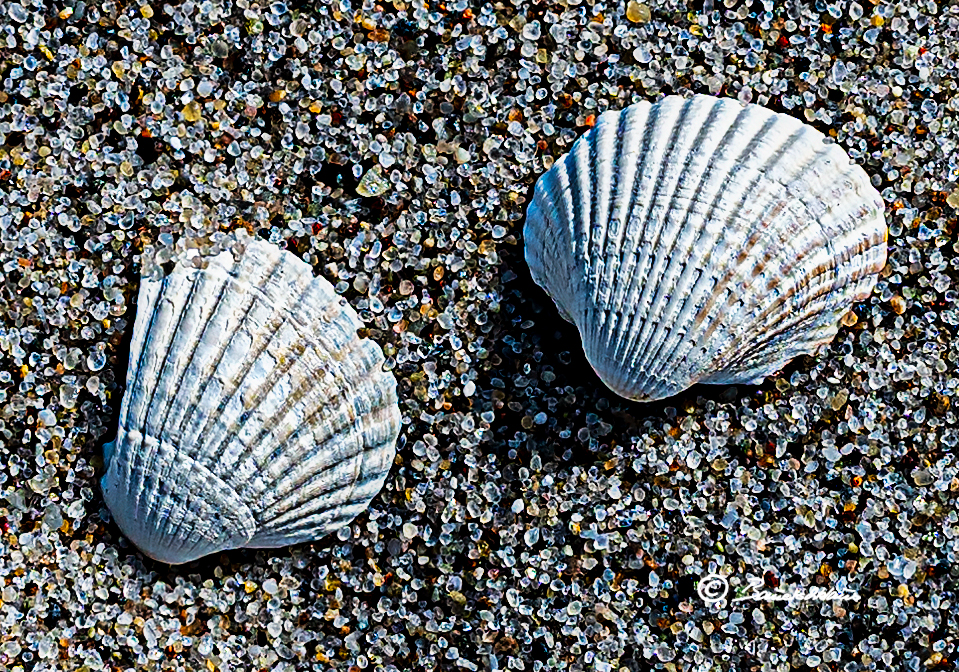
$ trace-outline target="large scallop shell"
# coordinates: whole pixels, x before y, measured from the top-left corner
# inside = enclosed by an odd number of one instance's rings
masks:
[[[236,258],[228,251],[211,258],[203,270],[180,262],[164,280],[142,280],[117,438],[106,450],[107,471],[102,480],[103,496],[121,530],[148,556],[171,564],[182,563],[222,550],[241,547],[276,547],[316,539],[346,524],[365,508],[382,487],[393,460],[400,421],[394,376],[382,369],[383,354],[377,345],[356,335],[361,322],[324,278],[313,277],[310,266],[293,255],[261,240],[252,240]]]
[[[756,105],[699,95],[688,99],[672,95],[655,104],[641,102],[618,112],[609,112],[537,181],[525,228],[526,256],[534,280],[546,289],[564,316],[578,326],[587,358],[601,379],[620,396],[645,401],[671,396],[696,383],[753,383],[775,372],[800,353],[812,353],[835,336],[841,316],[870,293],[887,256],[883,203],[864,172],[835,144],[807,124]]]

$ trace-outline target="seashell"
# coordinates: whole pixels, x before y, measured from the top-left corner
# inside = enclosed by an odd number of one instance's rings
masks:
[[[864,172],[835,144],[827,144],[823,135],[799,120],[756,106],[700,95],[687,99],[672,95],[653,105],[642,101],[619,112],[609,112],[538,180],[525,225],[525,255],[535,281],[549,293],[563,315],[578,327],[587,359],[610,389],[629,399],[648,401],[671,396],[696,383],[758,383],[799,354],[812,353],[831,340],[852,303],[868,297],[886,260],[886,234],[882,200]]]
[[[165,279],[142,280],[117,438],[105,449],[106,472],[101,481],[104,498],[122,532],[148,556],[170,564],[184,563],[215,552],[240,547],[277,547],[316,539],[352,521],[380,490],[393,461],[400,422],[394,375],[382,370],[384,359],[379,346],[356,335],[361,322],[325,279],[313,276],[309,264],[265,241],[253,240],[235,257],[228,251],[211,258],[202,270],[181,261]]]

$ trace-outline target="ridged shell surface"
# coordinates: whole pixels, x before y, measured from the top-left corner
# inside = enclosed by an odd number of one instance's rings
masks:
[[[170,564],[182,563],[222,550],[241,547],[275,547],[317,539],[352,520],[380,490],[393,461],[400,420],[393,375],[382,370],[383,354],[377,345],[356,335],[361,322],[325,279],[313,276],[309,264],[265,241],[252,240],[236,258],[228,251],[211,258],[203,270],[181,263],[163,280],[144,280],[141,284],[117,439],[106,449],[107,470],[102,480],[103,496],[121,530],[148,556]]]
[[[668,397],[696,383],[753,383],[775,372],[798,354],[812,353],[835,337],[839,321],[852,305],[868,296],[887,257],[883,201],[862,170],[812,126],[758,106],[700,95],[687,99],[674,95],[652,105],[645,102],[601,115],[597,124],[539,179],[527,213],[525,253],[534,280],[548,292],[564,316],[578,326],[586,356],[601,379],[620,396],[644,401]]]

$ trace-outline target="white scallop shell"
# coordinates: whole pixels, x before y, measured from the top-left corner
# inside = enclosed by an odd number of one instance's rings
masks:
[[[619,112],[609,112],[538,180],[525,225],[525,253],[534,280],[547,291],[565,317],[578,326],[587,358],[601,379],[613,390],[626,398],[647,401],[670,396],[696,383],[753,383],[775,372],[800,353],[812,353],[835,336],[841,316],[870,293],[887,256],[882,197],[871,187],[868,176],[837,146],[807,124],[756,105],[699,95],[689,99],[671,95],[654,105],[642,101]]]
[[[181,263],[164,280],[142,280],[117,440],[106,449],[107,472],[102,480],[103,496],[121,530],[148,556],[173,565],[223,550],[241,547],[276,547],[315,539],[341,527],[360,513],[380,490],[393,461],[400,420],[393,375],[382,370],[383,356],[379,346],[356,335],[361,322],[325,279],[313,277],[310,266],[292,254],[260,240],[252,240],[236,260],[228,251],[211,258],[203,271]]]

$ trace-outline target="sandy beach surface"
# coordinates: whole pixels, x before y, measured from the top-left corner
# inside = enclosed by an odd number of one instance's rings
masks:
[[[153,2],[5,0],[0,12],[0,671],[119,670],[582,670],[591,672],[949,670],[956,666],[959,524],[956,443],[957,276],[959,5],[917,1],[592,2],[585,0],[495,2]],[[669,400],[644,405],[620,399],[604,387],[585,360],[576,330],[532,281],[523,257],[522,225],[534,182],[606,111],[669,94],[708,93],[763,105],[806,121],[833,139],[867,172],[885,201],[890,255],[875,290],[845,320],[834,343],[755,386],[696,386]],[[101,496],[102,444],[115,434],[140,275],[157,276],[188,248],[212,255],[253,236],[264,237],[303,258],[354,307],[397,378],[403,424],[393,471],[368,510],[336,534],[315,543],[268,551],[238,550],[172,568],[144,557],[118,530]]]

